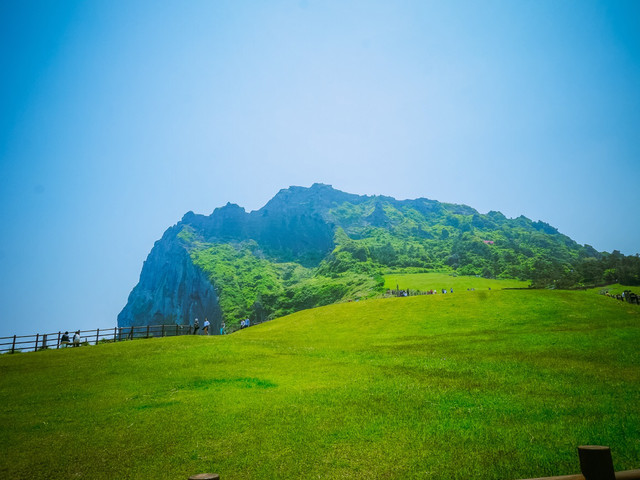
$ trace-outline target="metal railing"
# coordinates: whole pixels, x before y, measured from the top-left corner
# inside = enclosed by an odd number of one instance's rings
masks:
[[[117,327],[104,329],[84,330],[69,333],[69,341],[63,342],[63,332],[29,335],[15,335],[11,337],[0,337],[0,353],[13,353],[73,347],[73,336],[77,332],[80,338],[79,345],[91,345],[143,338],[189,335],[193,334],[193,325],[174,325],[160,325]]]
[[[194,334],[194,326],[188,325],[169,324],[171,325],[152,325],[108,328],[104,329],[82,330],[77,331],[80,337],[80,345],[95,345],[99,343],[106,343],[145,338],[178,336]],[[52,333],[6,337],[0,337],[0,353],[32,352],[41,350],[73,347],[73,337],[76,332],[69,332],[69,342],[62,342],[63,332]],[[234,324],[224,329],[224,334],[230,334],[242,329],[240,324]],[[211,327],[207,335],[218,335],[221,333]],[[270,321],[266,319],[262,322],[252,322],[249,326],[253,326]],[[203,330],[201,326],[195,334],[204,335]]]

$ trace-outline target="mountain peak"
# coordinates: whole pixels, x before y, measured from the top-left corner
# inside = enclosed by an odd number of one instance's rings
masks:
[[[330,185],[319,183],[314,183],[311,187],[291,186],[289,188],[280,190],[259,212],[272,212],[276,211],[289,212],[303,209],[308,213],[312,213],[319,210],[323,211],[332,207],[346,202],[361,203],[369,197],[350,194],[334,188]]]

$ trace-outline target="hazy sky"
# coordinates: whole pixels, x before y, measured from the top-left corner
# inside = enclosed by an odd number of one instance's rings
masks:
[[[0,10],[0,336],[114,326],[154,242],[188,210],[206,214],[230,201],[251,210],[261,208],[280,188],[323,182],[350,193],[390,195],[400,199],[421,197],[473,206],[483,214],[491,210],[548,222],[578,242],[601,250],[640,253],[640,2],[571,0],[499,1],[314,1],[133,1],[2,0]]]

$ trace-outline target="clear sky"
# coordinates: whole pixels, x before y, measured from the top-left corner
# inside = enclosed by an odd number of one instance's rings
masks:
[[[323,182],[350,193],[391,195],[399,199],[424,197],[472,206],[484,214],[490,210],[546,221],[577,241],[607,252],[640,253],[640,2],[572,0],[467,1],[339,0],[68,1],[2,0],[0,10],[0,336],[114,326],[154,242],[189,209],[206,215],[229,201],[251,210],[261,208],[280,188]]]

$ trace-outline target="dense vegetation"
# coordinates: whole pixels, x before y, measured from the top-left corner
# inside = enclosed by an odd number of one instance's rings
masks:
[[[281,316],[301,310],[334,303],[346,298],[367,298],[379,291],[383,282],[382,276],[373,277],[356,272],[345,272],[328,276],[293,262],[280,263],[267,260],[255,241],[247,241],[240,244],[202,244],[192,252],[193,262],[209,274],[211,280],[217,287],[220,300],[220,305],[231,325],[248,316],[258,322]]]
[[[585,285],[600,285],[616,283],[632,286],[640,286],[640,256],[626,256],[615,250],[611,253],[604,252],[594,257],[580,257],[576,260],[567,264],[551,259],[538,258],[531,269],[531,278],[534,286],[544,287],[549,286],[555,286],[559,288],[570,288]]]
[[[232,324],[245,317],[261,320],[316,306],[379,295],[384,291],[382,276],[389,273],[443,272],[497,279],[517,279],[535,287],[569,288],[574,286],[621,282],[630,285],[640,285],[640,258],[599,252],[587,245],[581,246],[546,223],[521,217],[509,219],[497,211],[484,215],[467,206],[442,203],[426,199],[400,201],[389,197],[352,195],[334,189],[329,186],[316,184],[310,188],[293,187],[282,191],[263,208],[248,214],[237,205],[227,205],[207,217],[190,213],[181,222],[178,236],[190,253],[193,262],[205,271],[217,289],[226,323]]]
[[[95,479],[186,478],[200,472],[218,472],[223,480],[320,478],[467,479],[499,480],[579,473],[576,445],[602,444],[611,446],[616,470],[640,468],[640,355],[640,308],[589,292],[479,289],[475,291],[457,290],[455,294],[369,300],[304,311],[227,336],[160,338],[69,349],[0,356],[0,477],[5,478]]]

